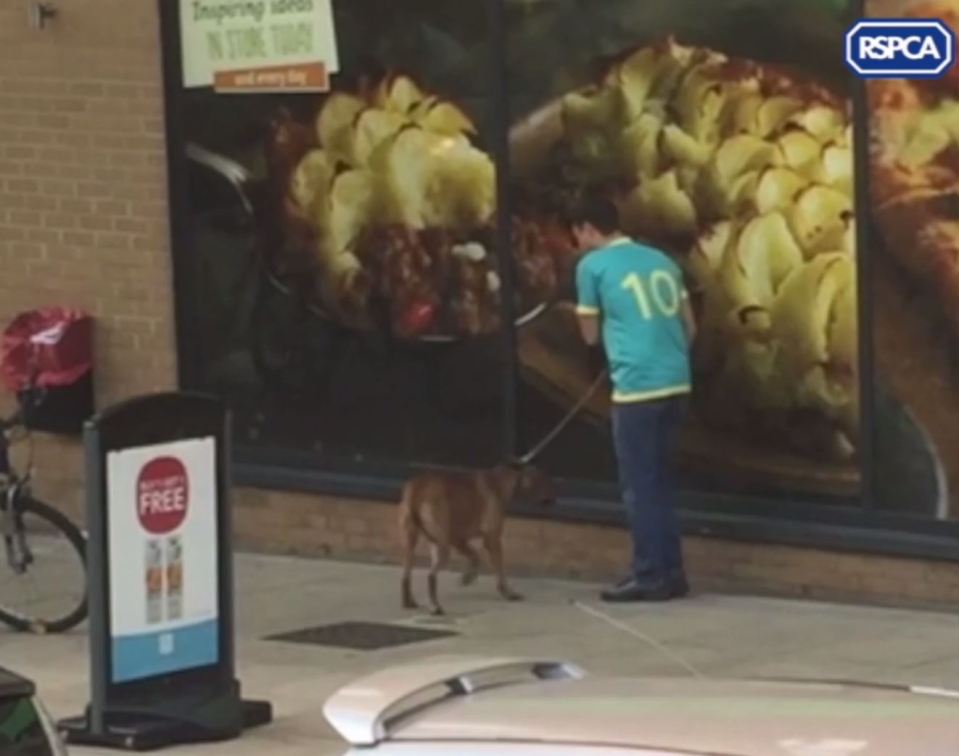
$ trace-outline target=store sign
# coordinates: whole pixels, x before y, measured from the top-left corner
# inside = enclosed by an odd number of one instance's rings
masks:
[[[217,664],[219,659],[217,507],[215,441],[209,438],[110,452],[107,458],[108,542],[110,570],[110,639],[113,683],[122,683]]]
[[[955,61],[956,40],[952,30],[940,20],[892,20],[859,21],[846,35],[846,63],[852,71],[862,78],[933,78],[944,75]]]
[[[180,23],[184,86],[188,88],[213,86],[221,92],[312,92],[329,90],[329,76],[339,70],[339,64],[331,0],[180,0]]]

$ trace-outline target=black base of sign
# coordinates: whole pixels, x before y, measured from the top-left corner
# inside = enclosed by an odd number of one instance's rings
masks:
[[[158,711],[142,711],[126,710],[105,712],[102,731],[94,732],[89,709],[85,715],[60,721],[59,728],[68,744],[140,752],[157,750],[177,745],[231,740],[240,736],[244,730],[268,724],[273,720],[272,704],[265,701],[241,701],[241,721],[235,724],[188,721],[165,715]]]

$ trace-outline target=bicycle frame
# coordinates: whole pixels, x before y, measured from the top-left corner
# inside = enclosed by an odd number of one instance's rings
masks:
[[[13,589],[0,595],[0,621],[16,630],[41,634],[67,631],[81,622],[87,615],[85,555],[85,537],[72,521],[56,508],[34,498],[31,488],[35,452],[29,414],[42,403],[47,390],[36,386],[35,375],[18,394],[18,411],[8,418],[0,418],[0,547],[4,552],[6,565],[12,572],[12,580],[2,582]],[[52,580],[34,572],[40,564],[57,564],[63,554],[69,561],[67,582],[74,577],[80,581],[75,590],[62,593],[63,586],[58,578]],[[21,440],[27,448],[25,464],[13,465],[10,453],[11,446]],[[17,598],[24,593],[24,587],[31,597],[25,604]],[[55,608],[46,608],[51,598],[59,605]],[[68,604],[59,601],[64,596]],[[45,599],[38,603],[38,595]],[[8,603],[11,596],[15,603]]]
[[[4,543],[7,565],[18,575],[22,575],[35,560],[27,542],[27,538],[19,503],[28,494],[33,467],[33,450],[32,439],[27,431],[29,443],[28,461],[24,473],[20,474],[14,469],[10,459],[9,449],[11,444],[7,433],[17,427],[22,427],[23,407],[12,418],[0,423],[0,478],[2,478],[2,496],[0,496],[0,533]]]

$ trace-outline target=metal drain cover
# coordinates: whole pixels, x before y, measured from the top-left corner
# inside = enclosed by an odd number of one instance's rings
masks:
[[[299,644],[318,645],[357,650],[376,650],[456,636],[454,632],[380,623],[358,622],[344,622],[324,626],[314,627],[268,637],[264,640]]]

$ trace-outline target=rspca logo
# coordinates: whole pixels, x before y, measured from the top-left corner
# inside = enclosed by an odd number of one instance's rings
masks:
[[[951,28],[939,20],[911,20],[883,19],[860,21],[851,28],[846,36],[845,60],[848,67],[860,78],[936,78],[945,74],[955,62],[956,38]]]

